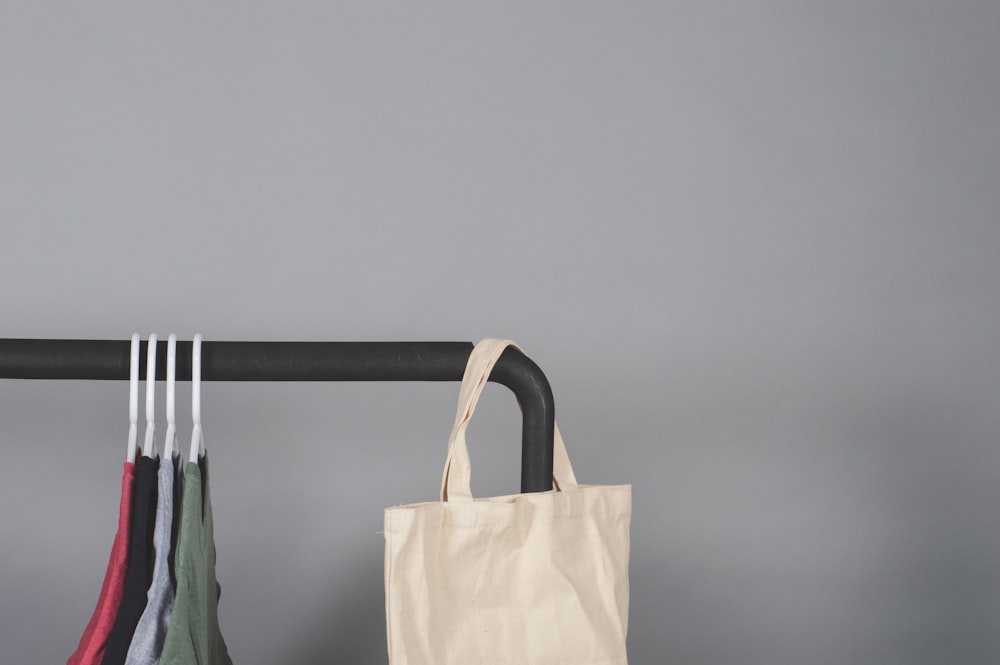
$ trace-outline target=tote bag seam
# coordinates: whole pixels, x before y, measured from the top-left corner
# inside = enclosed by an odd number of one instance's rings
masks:
[[[387,647],[389,662],[394,664],[392,636],[393,635],[390,603],[392,571],[391,555],[392,551],[391,541],[392,531],[392,511],[387,511],[388,522],[385,526],[386,550],[387,555],[385,564],[386,568],[386,618],[387,640]]]
[[[540,497],[549,496],[558,496],[562,494],[621,493],[632,494],[632,484],[625,484],[603,485],[591,484],[585,485],[581,484],[577,488],[562,491],[552,490],[536,493],[524,493],[486,497],[475,497],[472,502],[454,501],[426,501],[392,506],[387,510],[413,510],[425,507],[438,505],[469,506],[514,506],[532,503],[533,495]],[[586,492],[590,489],[594,492]]]

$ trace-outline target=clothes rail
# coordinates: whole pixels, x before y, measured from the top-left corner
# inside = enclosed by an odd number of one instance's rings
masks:
[[[471,342],[355,342],[203,341],[202,346],[202,381],[460,381],[473,346]],[[0,339],[0,379],[111,380],[129,380],[130,340],[26,339]],[[554,422],[554,401],[548,380],[536,363],[516,349],[507,348],[488,379],[511,388],[522,410],[522,443],[521,492],[538,492],[552,489],[552,461]],[[177,341],[176,380],[191,380],[191,341]],[[166,379],[166,343],[156,347],[156,380]],[[140,379],[145,379],[145,362],[140,362]],[[147,342],[141,342],[141,357],[145,357]]]

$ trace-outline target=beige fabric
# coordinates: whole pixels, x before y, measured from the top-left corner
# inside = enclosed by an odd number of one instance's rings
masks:
[[[578,485],[557,427],[554,444],[554,491],[473,499],[470,490],[471,469],[465,432],[492,367],[511,341],[485,338],[473,350],[464,375],[441,487],[441,501],[393,507],[385,510],[385,586],[389,665],[627,665],[626,644],[629,594],[628,574],[631,486]]]

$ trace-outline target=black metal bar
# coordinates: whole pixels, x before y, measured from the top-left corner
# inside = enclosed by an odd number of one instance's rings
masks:
[[[202,381],[460,381],[473,345],[468,342],[274,342],[204,341],[202,345]],[[120,340],[0,339],[0,379],[128,380],[130,341]],[[549,383],[538,365],[515,348],[507,348],[495,367],[489,379],[512,389],[522,411],[522,455],[521,492],[546,491],[552,489],[552,459],[554,424],[554,401]],[[191,378],[191,341],[177,341],[176,380],[185,381]],[[157,346],[157,380],[165,379],[166,343],[164,338]],[[145,379],[145,361],[140,363],[140,378]],[[147,342],[142,342],[141,358],[145,359]]]

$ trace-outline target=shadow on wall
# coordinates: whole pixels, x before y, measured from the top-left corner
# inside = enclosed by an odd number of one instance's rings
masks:
[[[328,665],[332,662],[353,663],[357,665],[383,665],[388,662],[386,645],[383,576],[383,562],[381,558],[363,558],[359,556],[343,569],[355,572],[337,588],[332,588],[326,608],[303,628],[300,639],[296,640],[297,646],[285,662],[289,665]],[[380,583],[373,589],[371,583],[375,579]]]

